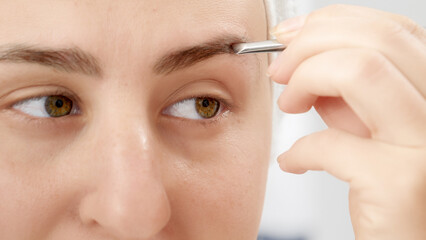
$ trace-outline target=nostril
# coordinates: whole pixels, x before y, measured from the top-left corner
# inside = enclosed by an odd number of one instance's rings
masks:
[[[96,220],[92,219],[89,219],[84,222],[82,223],[85,225],[92,228],[95,227],[99,227],[100,225]]]

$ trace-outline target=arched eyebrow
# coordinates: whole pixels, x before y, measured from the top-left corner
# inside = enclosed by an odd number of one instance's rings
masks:
[[[56,69],[57,70],[74,73],[79,73],[94,76],[101,76],[102,72],[97,60],[95,57],[77,47],[60,49],[56,49],[25,45],[20,44],[18,45],[8,45],[0,47],[0,61],[20,63],[32,63],[39,64]]]
[[[153,69],[156,74],[169,74],[172,72],[186,68],[213,57],[218,55],[227,54],[235,54],[232,48],[232,44],[245,42],[247,41],[245,37],[234,35],[224,35],[226,36],[219,37],[207,42],[177,50],[171,52],[160,58],[155,64]]]
[[[0,46],[0,62],[31,63],[39,64],[69,73],[77,73],[99,77],[102,75],[102,70],[96,58],[89,53],[84,51],[77,47],[56,49],[52,48],[18,44],[16,45],[10,45]],[[155,62],[153,69],[156,74],[169,74],[174,71],[189,67],[203,61],[218,55],[227,54],[235,54],[232,48],[232,44],[246,42],[246,37],[234,35],[225,35],[206,42],[173,51],[165,55]]]

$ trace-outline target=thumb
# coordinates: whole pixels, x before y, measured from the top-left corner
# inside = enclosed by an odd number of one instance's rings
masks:
[[[280,23],[271,30],[269,33],[277,39],[277,41],[287,46],[291,43],[294,38],[299,34],[305,23],[307,16],[305,15],[300,16],[288,19]],[[283,62],[283,58],[286,56],[282,52],[272,63],[268,69],[268,75],[272,75],[272,73],[276,72],[279,67],[281,62]]]
[[[382,156],[378,156],[382,153],[388,151],[377,151],[381,148],[386,148],[385,144],[369,139],[359,137],[337,129],[328,129],[323,131],[311,134],[298,140],[289,150],[278,157],[278,161],[282,170],[287,172],[299,174],[303,173],[309,170],[323,170],[344,181],[351,182],[356,175],[367,174],[373,171],[374,166],[378,166],[380,159],[387,159]]]
[[[277,38],[277,40],[281,43],[286,44],[290,44],[291,40],[295,38],[304,26],[307,16],[305,15],[301,15],[303,16],[300,16],[288,19],[280,23],[270,31],[270,34]]]

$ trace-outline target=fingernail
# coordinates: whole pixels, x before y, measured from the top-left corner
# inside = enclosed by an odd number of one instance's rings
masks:
[[[287,33],[298,30],[299,29],[303,26],[306,20],[306,15],[301,15],[303,16],[300,16],[288,19],[280,23],[276,26],[270,31],[270,34],[275,36]]]

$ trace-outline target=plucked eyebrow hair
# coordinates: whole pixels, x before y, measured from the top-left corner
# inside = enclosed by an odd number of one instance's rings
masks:
[[[153,69],[156,74],[169,74],[172,72],[186,68],[213,57],[218,55],[227,54],[235,54],[232,48],[232,44],[246,42],[247,38],[242,36],[234,35],[224,35],[226,36],[217,37],[210,41],[193,46],[173,51],[160,58],[155,64]]]
[[[33,63],[42,65],[66,72],[73,73],[79,73],[94,76],[101,76],[102,72],[97,60],[95,57],[77,47],[56,49],[19,44],[17,45],[12,45],[0,46],[0,62],[29,63]]]

